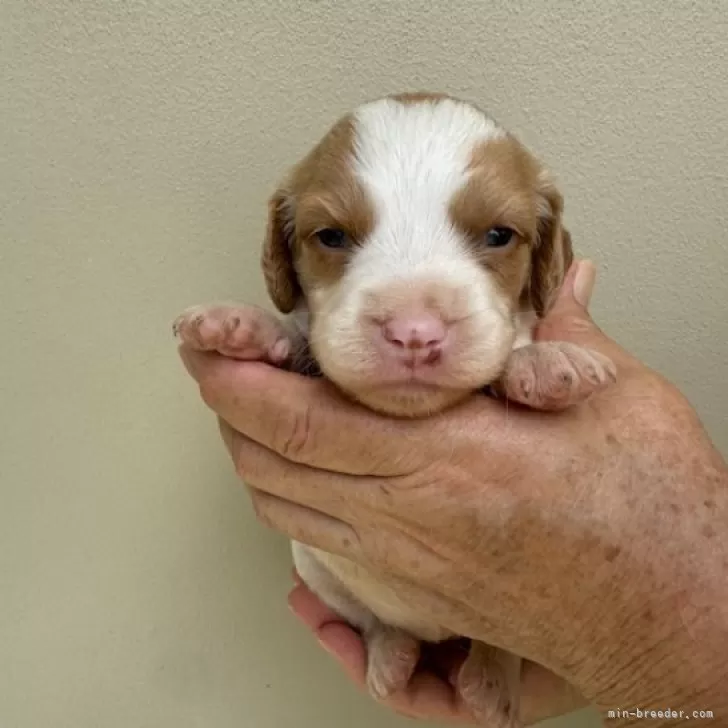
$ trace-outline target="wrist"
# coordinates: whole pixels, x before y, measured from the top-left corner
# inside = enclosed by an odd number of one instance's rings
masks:
[[[633,541],[611,575],[612,582],[603,593],[613,593],[596,608],[602,610],[591,623],[600,622],[589,660],[583,662],[581,689],[612,723],[627,725],[642,719],[633,711],[676,711],[679,717],[662,715],[665,724],[675,725],[693,719],[693,711],[712,711],[715,718],[728,722],[728,546],[720,535],[728,531],[728,471],[723,460],[713,458],[713,447],[699,434],[694,441],[684,438],[679,452],[683,461],[665,469],[669,474],[656,490],[657,498],[651,502],[648,494],[644,495],[652,510],[639,532],[632,532]],[[637,473],[654,473],[654,460],[647,458]],[[655,490],[655,477],[641,480]]]
[[[686,600],[685,595],[676,595],[660,604],[656,601],[644,606],[645,611],[635,619],[635,626],[626,624],[617,644],[618,649],[605,645],[602,653],[610,656],[608,666],[595,672],[589,682],[592,701],[604,718],[618,725],[630,725],[644,719],[649,711],[651,719],[664,719],[664,724],[679,725],[701,715],[728,721],[728,670],[725,657],[728,652],[728,621],[723,606],[728,598],[728,594],[724,591],[710,595],[703,594],[697,599]],[[709,606],[702,600],[711,601]],[[646,627],[644,621],[652,622]]]

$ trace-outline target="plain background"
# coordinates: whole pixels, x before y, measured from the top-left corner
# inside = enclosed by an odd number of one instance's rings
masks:
[[[136,0],[27,3],[7,0],[0,5],[0,192],[1,404],[0,475],[0,725],[6,728],[354,728],[411,726],[361,697],[286,610],[290,560],[286,540],[259,527],[218,441],[215,425],[177,359],[169,323],[187,305],[219,298],[264,301],[258,262],[266,199],[281,172],[313,143],[338,115],[367,98],[408,89],[439,89],[474,100],[519,134],[555,169],[567,197],[567,219],[580,254],[594,258],[601,271],[593,312],[610,333],[676,382],[694,402],[724,453],[728,451],[727,213],[728,207],[728,9],[725,0],[649,0],[381,2]],[[588,712],[570,725],[597,725]]]

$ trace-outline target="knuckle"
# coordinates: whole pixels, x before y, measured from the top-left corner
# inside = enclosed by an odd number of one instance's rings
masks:
[[[278,444],[277,448],[280,454],[287,459],[298,461],[302,460],[311,446],[312,436],[312,410],[310,405],[303,403],[298,407],[294,409],[286,420],[282,420],[279,425],[276,440]]]
[[[214,392],[214,388],[210,386],[209,382],[204,379],[199,381],[199,390],[200,396],[205,405],[214,410],[214,405],[216,398]]]
[[[205,405],[214,411],[216,411],[220,403],[221,395],[218,379],[210,374],[207,374],[200,377],[198,383],[200,396]]]
[[[235,473],[240,480],[245,481],[249,474],[250,470],[249,465],[240,452],[235,452],[233,455],[233,464]]]
[[[259,492],[252,488],[250,492],[254,513],[258,521],[267,528],[274,528],[275,526],[269,506],[270,502]]]

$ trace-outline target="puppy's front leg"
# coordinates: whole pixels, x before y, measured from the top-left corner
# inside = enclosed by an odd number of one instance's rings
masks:
[[[606,388],[616,381],[616,367],[610,359],[592,350],[567,342],[553,342],[549,341],[528,344],[513,351],[499,380],[492,386],[497,394],[537,410],[559,411],[584,401],[597,392]]]
[[[253,306],[223,305],[203,305],[192,307],[184,311],[173,323],[173,332],[184,343],[200,351],[215,351],[232,358],[251,361],[265,361],[282,367],[291,358],[294,347],[293,333],[278,319],[266,310]]]

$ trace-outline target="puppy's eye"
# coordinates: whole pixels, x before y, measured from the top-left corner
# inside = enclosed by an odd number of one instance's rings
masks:
[[[317,231],[315,235],[323,247],[334,249],[338,249],[346,247],[348,244],[348,237],[345,232],[339,229],[332,228],[328,228]]]
[[[507,246],[512,240],[514,236],[514,232],[512,229],[504,227],[493,227],[486,233],[485,242],[488,247],[498,248]]]

